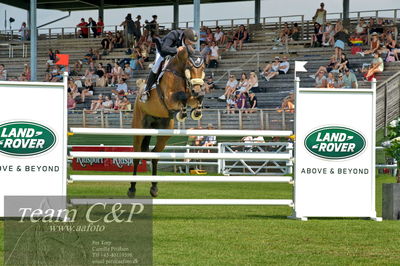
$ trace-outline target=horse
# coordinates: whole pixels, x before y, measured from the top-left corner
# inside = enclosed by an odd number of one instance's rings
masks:
[[[191,118],[195,120],[201,119],[202,115],[202,103],[204,96],[204,88],[203,88],[205,73],[204,59],[198,51],[194,52],[189,48],[186,47],[168,61],[163,69],[161,78],[156,86],[151,89],[149,98],[144,104],[140,99],[146,83],[142,81],[138,91],[134,106],[132,128],[170,129],[174,129],[174,116],[179,122],[183,122],[187,116],[187,106],[191,106]],[[148,152],[151,136],[134,136],[134,152]],[[161,152],[163,151],[170,136],[157,136],[156,144],[151,152]],[[127,194],[131,198],[135,197],[136,189],[136,182],[132,182]],[[157,182],[152,182],[150,193],[152,197],[157,197],[158,193]],[[152,175],[157,175],[157,168],[158,160],[152,159]],[[133,164],[134,168],[133,175],[137,175],[137,170],[139,163],[139,159],[134,159]]]

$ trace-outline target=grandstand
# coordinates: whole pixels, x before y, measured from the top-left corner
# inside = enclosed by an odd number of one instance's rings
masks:
[[[313,87],[314,80],[307,76],[312,74],[322,65],[326,65],[334,50],[330,47],[311,48],[309,39],[312,33],[312,21],[304,20],[304,16],[295,15],[276,18],[262,18],[262,24],[251,24],[251,19],[244,19],[251,35],[251,41],[245,44],[242,51],[223,51],[218,68],[206,68],[206,76],[213,76],[218,89],[206,95],[204,103],[205,109],[203,119],[199,122],[188,119],[185,124],[181,124],[176,126],[188,128],[213,123],[216,127],[226,129],[240,128],[247,129],[292,129],[294,117],[292,113],[278,112],[274,109],[279,107],[283,98],[293,91],[294,61],[308,61],[306,67],[309,73],[299,73],[302,87]],[[239,112],[232,114],[225,114],[225,103],[217,100],[222,93],[229,75],[234,73],[238,78],[242,72],[248,73],[252,71],[258,73],[260,68],[264,67],[266,61],[271,61],[274,57],[288,55],[291,67],[287,75],[280,75],[268,82],[259,78],[260,91],[257,95],[260,110],[250,114]],[[73,34],[68,34],[54,30],[39,35],[37,60],[38,64],[38,79],[42,80],[46,74],[47,49],[58,49],[64,54],[70,54],[70,69],[75,62],[83,58],[89,48],[100,48],[101,38],[76,39]],[[385,63],[385,71],[377,76],[378,85],[377,112],[377,127],[382,127],[399,114],[399,100],[400,62]],[[130,127],[132,115],[130,111],[106,113],[100,112],[94,114],[83,111],[90,108],[91,99],[97,99],[99,94],[111,94],[111,87],[95,87],[93,96],[87,98],[86,102],[77,104],[76,110],[72,111],[69,116],[69,122],[70,126],[105,127]],[[29,64],[29,43],[10,40],[8,34],[1,37],[6,40],[0,47],[0,64],[5,64],[8,71],[8,77],[18,77],[23,69],[24,63]],[[275,40],[284,21],[290,24],[297,22],[302,26],[302,39],[298,41],[289,41],[286,45],[278,46]],[[96,63],[111,64],[115,61],[125,58],[126,48],[116,48],[109,54],[101,57]],[[360,69],[364,63],[370,63],[372,57],[363,57],[351,54],[350,47],[346,45],[345,52],[348,56],[352,69]],[[129,88],[134,90],[137,79],[146,79],[149,69],[135,70],[134,77],[127,81]],[[232,20],[222,28],[228,34],[241,23]],[[369,82],[363,81],[361,72],[356,72],[360,88],[370,88]],[[361,12],[352,12],[356,17],[350,17],[350,31],[354,29]],[[206,25],[214,31],[215,27],[222,24],[216,21],[213,25],[209,20]],[[400,19],[396,17],[391,17],[393,24],[398,25]],[[135,96],[129,95],[128,99],[133,103]],[[328,20],[334,23],[338,21],[336,17]],[[154,54],[150,54],[150,61],[146,66],[154,59]],[[117,30],[122,29],[115,26],[108,26]],[[163,35],[171,29],[165,28]],[[363,49],[369,48],[365,45]]]

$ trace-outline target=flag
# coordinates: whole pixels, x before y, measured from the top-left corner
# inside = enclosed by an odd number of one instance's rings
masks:
[[[58,59],[55,64],[57,65],[61,65],[68,66],[69,64],[69,55],[67,54],[56,54],[56,58]]]
[[[295,61],[295,72],[307,72],[307,69],[303,66],[305,66],[306,63],[307,65],[307,61]]]

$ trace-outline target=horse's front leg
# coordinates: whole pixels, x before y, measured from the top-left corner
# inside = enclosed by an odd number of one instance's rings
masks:
[[[159,136],[158,135],[156,144],[152,151],[153,152],[161,152],[163,151],[170,136]],[[157,182],[152,182],[152,185],[150,189],[150,193],[152,197],[157,197],[158,195],[158,193]],[[157,169],[158,161],[157,159],[153,159],[152,162],[152,175],[157,175]],[[173,121],[172,119],[172,123],[173,125]]]
[[[185,105],[176,115],[176,117],[177,121],[181,123],[185,121],[187,117],[187,108]]]

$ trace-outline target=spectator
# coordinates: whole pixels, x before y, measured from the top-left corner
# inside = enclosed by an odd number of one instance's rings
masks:
[[[286,23],[285,21],[284,26],[281,31],[279,35],[280,42],[283,44],[285,44],[288,40],[291,34],[291,31],[289,27],[287,21]]]
[[[103,34],[104,28],[104,24],[103,19],[100,15],[98,18],[97,27],[97,33],[96,35],[101,37]]]
[[[246,91],[247,94],[250,91],[257,92],[259,91],[259,87],[258,80],[257,76],[255,72],[250,72],[248,83]]]
[[[256,97],[254,92],[252,91],[250,91],[249,94],[249,108],[250,108],[249,112],[251,113],[255,112],[258,107],[258,104],[257,97]]]
[[[123,73],[123,69],[119,66],[117,62],[115,62],[114,65],[113,69],[112,67],[110,78],[111,76],[111,84],[114,85],[115,83],[115,81],[117,81],[122,78]]]
[[[336,60],[336,59],[335,55],[332,55],[329,62],[327,66],[320,66],[319,68],[314,75],[310,75],[309,77],[313,79],[317,76],[320,71],[323,71],[324,73],[328,73],[332,71],[333,72],[338,72],[337,68],[338,64]]]
[[[278,106],[277,111],[278,112],[280,112],[285,111],[290,113],[294,113],[295,106],[294,103],[294,93],[290,93],[289,95],[285,97],[282,101],[280,109]]]
[[[56,54],[51,50],[53,49],[48,49],[48,55],[49,59],[47,60],[46,65],[47,69],[46,72],[49,72],[50,68],[50,66],[53,66],[56,59]]]
[[[249,87],[249,82],[247,76],[248,75],[244,72],[243,72],[240,79],[237,87],[238,89],[238,91],[242,92],[240,93],[246,92],[248,85]]]
[[[76,107],[76,102],[74,98],[73,97],[72,93],[68,93],[67,96],[68,94],[67,103],[67,109],[70,110],[75,109]]]
[[[370,35],[371,34],[374,32],[374,28],[375,22],[373,18],[371,17],[370,17],[368,22],[367,29]]]
[[[341,57],[343,49],[344,51],[345,44],[348,40],[348,34],[347,30],[345,30],[341,24],[342,23],[338,23],[336,26],[335,32],[336,32],[334,36],[335,42],[335,55],[337,60],[339,60]]]
[[[134,30],[135,28],[135,34],[134,32],[136,43],[137,41],[137,45],[139,45],[139,42],[141,38],[142,33],[141,32],[141,24],[140,19],[141,21],[141,15],[138,15],[136,18],[135,25]]]
[[[225,91],[225,92],[221,97],[220,95],[219,99],[224,100],[229,98],[235,91],[238,85],[238,81],[236,79],[235,75],[230,75],[230,76],[226,84]]]
[[[110,52],[112,51],[113,45],[113,39],[114,39],[111,32],[109,31],[107,34],[107,35],[101,42],[102,47],[103,51],[103,55],[105,55]]]
[[[114,105],[112,100],[111,100],[110,96],[106,95],[105,98],[105,99],[102,103],[102,107],[100,108],[103,108],[105,110],[112,110]]]
[[[385,61],[392,61],[387,59],[389,56],[394,56],[394,51],[396,48],[396,40],[393,39],[392,34],[387,34],[386,37],[386,41],[385,46],[379,51],[386,53],[387,55],[386,59],[388,60]]]
[[[88,53],[84,56],[85,57],[81,60],[85,63],[89,64],[95,60],[98,60],[100,56],[98,50],[95,51],[91,48],[89,48]]]
[[[214,36],[211,29],[209,28],[207,28],[206,31],[206,43],[211,44],[214,40]]]
[[[122,76],[123,79],[127,80],[133,77],[133,69],[131,68],[129,63],[125,63],[124,70],[124,72]]]
[[[23,22],[19,30],[21,39],[21,41],[24,41],[29,40],[29,30],[28,30],[26,22]]]
[[[337,71],[342,72],[343,72],[344,69],[349,68],[349,61],[346,55],[346,54],[343,53],[341,56],[340,62],[337,65]]]
[[[244,25],[240,25],[238,33],[238,38],[235,40],[234,41],[233,45],[235,50],[237,50],[237,45],[239,45],[239,50],[242,50],[243,43],[247,43],[249,40],[249,35]]]
[[[226,104],[227,111],[226,111],[228,114],[231,113],[233,114],[234,113],[235,105],[235,96],[236,95],[232,94],[227,98],[226,102],[227,106]]]
[[[208,76],[207,81],[205,83],[205,91],[206,93],[210,93],[212,89],[213,90],[217,88],[216,87],[214,83],[213,78],[212,76]]]
[[[78,87],[74,81],[70,78],[69,77],[68,84],[68,93],[71,93],[73,99],[77,99],[76,98],[81,96],[81,92],[80,94]]]
[[[275,61],[270,64],[269,64],[265,67],[263,71],[263,75],[267,81],[269,81],[271,77],[275,76],[279,73],[274,73],[279,71],[280,61],[280,59],[277,55],[274,60]]]
[[[97,100],[92,100],[91,102],[91,106],[90,110],[93,112],[94,112],[101,108],[104,100],[102,94],[99,94]]]
[[[88,38],[89,33],[88,24],[83,17],[82,19],[81,17],[81,21],[80,23],[76,25],[76,27],[80,27],[80,31],[79,29],[78,33],[79,38]]]
[[[206,147],[215,146],[217,143],[216,136],[206,136],[203,141],[202,144],[202,146]],[[211,130],[215,128],[213,126],[210,122],[207,127],[208,130]],[[210,153],[210,150],[208,150],[208,153]]]
[[[134,43],[134,39],[136,31],[135,29],[135,25],[134,20],[133,22],[130,12],[125,18],[125,19],[120,25],[120,26],[124,26],[125,38],[126,43],[126,47],[132,47],[133,43]],[[121,48],[123,47],[119,47],[117,48]]]
[[[268,82],[271,78],[272,78],[281,74],[287,74],[287,71],[288,73],[290,67],[290,63],[286,60],[288,60],[287,56],[284,56],[283,59],[283,61],[279,63],[278,70],[279,71],[270,72],[266,78]]]
[[[340,73],[338,74],[338,78],[335,85],[335,88],[344,88],[344,84],[343,75],[344,74]]]
[[[216,45],[223,45],[225,43],[226,39],[226,37],[219,26],[218,27],[217,25],[216,30],[214,34],[214,40],[216,43]]]
[[[328,72],[328,76],[326,82],[327,84],[327,88],[335,88],[336,81],[335,80],[334,74],[331,71],[329,74]]]
[[[204,58],[205,62],[209,56],[211,52],[210,46],[206,43],[205,42],[201,44],[201,48],[200,52],[201,56]]]
[[[366,52],[359,52],[360,55],[363,56],[370,54],[376,53],[377,51],[381,49],[381,47],[378,34],[375,32],[373,32],[372,35],[372,39],[370,43],[370,49],[365,51]]]
[[[128,94],[128,87],[125,81],[125,79],[121,78],[118,81],[117,88],[116,90],[118,94],[118,95],[123,96]]]
[[[124,39],[123,38],[120,32],[117,32],[115,37],[112,40],[112,46],[116,48],[123,48]]]
[[[138,47],[135,47],[134,52],[135,58],[137,62],[136,63],[138,64],[135,64],[141,68],[138,69],[142,69],[143,71],[144,67],[144,60],[142,56],[142,52],[140,47],[136,46]],[[137,66],[136,68],[137,70],[138,68]]]
[[[81,99],[82,103],[85,102],[85,98],[88,97],[93,96],[94,91],[93,86],[92,80],[89,78],[85,78],[84,85],[84,89],[82,91],[81,95]]]
[[[200,29],[199,35],[200,43],[201,44],[207,44],[207,28],[204,26],[203,25]]]
[[[97,25],[96,21],[94,21],[90,16],[88,20],[88,25],[86,26],[90,27],[93,33],[93,37],[96,38],[98,29],[97,30]]]
[[[77,74],[78,76],[82,68],[82,62],[79,60],[75,62],[73,71],[73,75],[77,76]],[[48,71],[46,72],[49,72],[49,68]]]
[[[344,88],[358,88],[357,78],[356,77],[354,73],[349,70],[351,69],[345,68],[345,73],[343,77]]]
[[[291,37],[294,41],[298,41],[300,38],[300,34],[301,30],[299,26],[298,27],[298,23],[294,23],[291,29]]]
[[[140,46],[141,55],[143,60],[143,62],[148,62],[149,60],[149,48],[147,44],[148,43],[142,43]]]
[[[31,70],[29,65],[28,64],[24,64],[24,69],[22,74],[21,77],[24,76],[25,78],[24,82],[25,81],[30,81],[31,79]]]
[[[118,109],[121,110],[125,110],[129,111],[132,110],[132,106],[130,102],[129,101],[125,95],[122,99],[122,100],[119,104]]]
[[[311,47],[317,47],[321,46],[322,42],[323,34],[323,30],[321,24],[314,22],[314,32],[311,39]]]
[[[362,18],[360,18],[359,22],[356,27],[355,29],[355,33],[354,37],[362,39],[364,42],[365,44],[367,41],[367,24],[366,24],[364,19]]]
[[[380,56],[380,54],[381,53],[378,52],[374,53],[374,58],[372,61],[370,68],[366,71],[365,78],[369,81],[371,81],[373,77],[374,78],[376,73],[380,73],[384,71],[384,65],[383,60]],[[343,78],[346,79],[346,78],[347,77]],[[346,84],[345,85],[346,87]]]
[[[215,68],[217,67],[219,62],[218,63],[219,57],[219,48],[216,44],[215,41],[212,41],[211,44],[210,48],[209,46],[210,52],[207,57],[206,62],[207,67],[211,68]]]
[[[334,33],[335,35],[334,26],[329,22],[327,22],[324,28],[322,39],[322,44],[325,46],[333,46],[334,44]]]
[[[150,33],[151,38],[154,35],[158,35],[159,33],[159,25],[157,21],[158,16],[156,15],[154,15],[152,16],[153,20],[149,22],[148,23],[148,29]]]
[[[232,39],[227,42],[227,46],[226,46],[225,50],[234,51],[236,51],[236,48],[233,46],[234,42],[238,41],[239,39],[239,29],[238,29],[234,31],[233,30]]]
[[[241,110],[247,113],[247,110],[248,106],[246,98],[245,93],[240,93],[238,90],[235,95],[235,109]]]
[[[327,12],[324,8],[324,3],[321,3],[320,6],[321,7],[317,9],[315,14],[312,19],[313,19],[313,21],[321,25],[324,25],[326,21],[326,16]]]
[[[114,96],[114,110],[118,110],[120,105],[122,101],[122,100],[117,94],[115,95]]]
[[[317,76],[315,78],[315,87],[318,88],[326,88],[327,86],[327,81],[325,76],[325,72],[323,71],[319,71]]]

